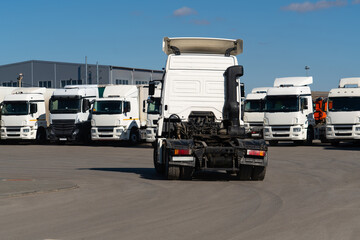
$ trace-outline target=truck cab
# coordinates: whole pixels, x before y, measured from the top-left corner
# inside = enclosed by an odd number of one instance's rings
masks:
[[[308,85],[313,83],[313,77],[290,77],[286,78],[275,78],[274,87],[267,90],[266,99],[264,121],[264,139],[269,141],[270,145],[274,145],[278,143],[278,141],[293,141],[297,143],[304,143],[311,144],[314,137],[314,130],[315,122],[313,114],[313,107],[311,94],[311,90]]]
[[[263,138],[263,123],[265,107],[265,99],[268,87],[262,88],[254,88],[251,93],[247,94],[244,104],[244,124],[246,133],[251,137],[256,138]]]
[[[137,143],[139,140],[140,119],[139,112],[139,87],[135,86],[122,85],[120,86],[106,86],[104,92],[104,98],[97,98],[93,104],[91,124],[91,138],[93,141],[104,140],[110,140],[114,141],[119,140],[128,140],[132,143]]]
[[[337,145],[342,141],[360,141],[360,78],[342,78],[340,81],[339,88],[331,89],[328,96],[328,109],[326,121],[326,137],[333,145]]]
[[[53,94],[50,100],[50,132],[49,134],[50,140],[57,141],[87,141],[90,137],[90,130],[91,126],[90,119],[90,115],[91,101],[92,101],[99,96],[97,85],[74,85],[70,86],[67,86],[63,89],[56,89]]]
[[[157,123],[159,119],[160,115],[161,108],[161,83],[157,82],[157,83],[154,87],[154,93],[148,98],[147,103],[146,114],[147,112],[146,131],[146,142],[151,143],[155,142],[156,133],[157,127]],[[155,81],[154,84],[156,83]]]
[[[168,55],[162,87],[160,117],[157,123],[157,132],[154,147],[154,167],[159,174],[164,174],[167,179],[191,179],[194,172],[199,171],[225,171],[236,174],[239,179],[248,180],[264,180],[267,163],[267,146],[263,140],[245,140],[245,130],[240,126],[241,112],[241,97],[240,78],[244,72],[242,66],[238,66],[236,55],[242,53],[242,40],[207,38],[163,38],[163,51]]]
[[[12,94],[5,96],[2,109],[1,130],[1,139],[6,140],[37,140],[40,142],[45,142],[47,137],[48,117],[48,104],[50,96],[53,91],[52,89],[38,88],[21,88],[14,90]]]

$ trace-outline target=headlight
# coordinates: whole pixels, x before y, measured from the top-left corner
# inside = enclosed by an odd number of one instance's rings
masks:
[[[96,130],[95,129],[91,129],[91,133],[96,133]]]
[[[116,129],[116,133],[121,133],[123,130],[124,129]]]
[[[1,132],[5,132],[5,129],[1,129]]]
[[[299,127],[295,128],[293,128],[293,132],[301,132],[301,128]]]
[[[331,127],[327,127],[326,130],[327,132],[331,132],[332,130],[332,128]]]
[[[360,131],[360,127],[355,127],[355,131]]]
[[[268,128],[264,128],[264,132],[267,132],[265,133],[270,132],[270,129]]]
[[[264,125],[268,125],[269,122],[267,118],[265,118],[263,119]]]
[[[29,129],[23,129],[24,134],[25,133],[27,133],[31,130]]]
[[[329,124],[331,124],[331,118],[329,117],[326,118],[326,123]]]

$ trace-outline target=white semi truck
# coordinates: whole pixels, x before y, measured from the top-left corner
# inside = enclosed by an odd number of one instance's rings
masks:
[[[53,94],[50,100],[50,123],[49,138],[53,141],[86,141],[90,140],[90,128],[91,130],[90,114],[91,102],[99,96],[98,85],[69,85],[62,89],[56,89]]]
[[[263,138],[263,124],[265,105],[265,99],[267,91],[270,87],[265,87],[261,88],[254,88],[251,93],[247,94],[244,105],[244,115],[243,119],[246,133],[251,137],[256,138]]]
[[[236,55],[242,53],[242,40],[206,38],[163,38],[163,50],[168,56],[162,85],[161,110],[154,149],[154,167],[159,174],[164,174],[167,179],[191,179],[195,171],[217,171],[221,170],[236,174],[241,179],[250,180],[264,180],[267,162],[267,146],[264,140],[246,140],[244,128],[240,128],[240,101],[241,97],[240,92],[239,79],[243,74],[243,67],[237,65]]]
[[[360,141],[360,78],[342,78],[340,81],[339,87],[331,90],[328,96],[328,109],[326,121],[326,138],[334,145],[338,145],[342,141]]]
[[[47,136],[47,132],[49,120],[49,100],[54,89],[38,88],[19,88],[12,91],[12,94],[5,96],[2,109],[1,130],[1,140],[35,140],[39,143],[45,143]]]
[[[155,142],[156,133],[157,129],[157,123],[159,119],[160,114],[161,98],[161,83],[158,82],[160,81],[156,81],[154,86],[153,87],[154,91],[147,101],[147,106],[146,113],[147,111],[146,132],[145,134],[146,142],[153,143]]]
[[[140,132],[142,128],[145,135],[145,128],[147,119],[146,116],[146,102],[148,89],[143,86],[119,85],[115,85],[113,86],[106,86],[103,94],[104,98],[99,98],[95,100],[92,110],[91,129],[91,138],[93,141],[106,140],[110,140],[114,141],[121,140],[126,140],[134,144],[145,138]]]
[[[311,144],[314,137],[315,120],[313,114],[313,104],[309,85],[313,83],[313,77],[290,77],[286,78],[275,78],[274,87],[267,90],[264,120],[264,139],[268,141],[270,145],[276,145],[280,141],[293,141],[302,144],[302,143]]]

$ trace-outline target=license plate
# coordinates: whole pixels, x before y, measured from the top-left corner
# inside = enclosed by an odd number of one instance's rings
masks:
[[[59,138],[60,141],[67,141],[67,138]]]

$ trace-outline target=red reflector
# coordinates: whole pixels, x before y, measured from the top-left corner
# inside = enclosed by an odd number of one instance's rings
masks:
[[[191,155],[191,150],[189,149],[175,149],[174,151],[174,155]]]
[[[247,155],[254,156],[265,156],[266,154],[266,152],[265,151],[257,150],[247,150]]]

